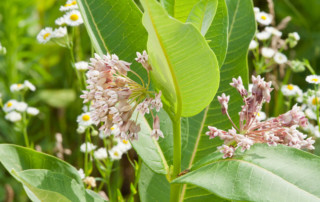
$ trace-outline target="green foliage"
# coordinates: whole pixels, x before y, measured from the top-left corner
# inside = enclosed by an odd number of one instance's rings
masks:
[[[181,116],[186,117],[197,114],[211,102],[217,90],[219,82],[219,70],[215,55],[210,49],[205,40],[197,30],[192,25],[179,22],[170,18],[159,4],[152,0],[143,0],[142,4],[145,10],[143,19],[143,23],[149,33],[148,40],[148,53],[153,70],[152,71],[153,80],[156,88],[162,91],[163,95],[163,102],[167,107],[167,111],[171,117]]]
[[[218,0],[201,0],[194,6],[189,15],[187,21],[188,22],[192,23],[201,33],[203,35],[205,35],[211,25],[215,15],[218,3]]]
[[[50,106],[58,108],[66,107],[72,103],[76,100],[76,92],[72,89],[59,89],[57,90],[44,90],[40,91],[38,95],[40,99],[41,100]]]
[[[231,159],[221,159],[221,154],[215,153],[209,155],[201,161],[202,165],[195,165],[195,171],[194,169],[189,173],[174,180],[173,183],[186,183],[196,185],[201,187],[224,198],[232,200],[258,201],[262,199],[268,201],[319,201],[320,197],[320,192],[317,184],[320,180],[320,175],[318,171],[320,164],[320,159],[319,157],[306,152],[289,147],[280,145],[276,147],[270,147],[267,145],[254,145],[250,150],[243,153],[238,149],[235,157]]]
[[[0,156],[0,161],[5,168],[20,182],[23,184],[27,194],[34,201],[104,201],[102,198],[90,192],[86,191],[76,169],[67,163],[57,158],[29,149],[15,145],[1,144],[0,147],[0,151],[3,155]]]
[[[180,21],[185,22],[187,19],[191,11],[195,4],[197,4],[199,0],[161,0],[161,4],[165,7],[168,13],[168,14]]]
[[[97,0],[93,1],[89,0],[79,0],[78,2],[80,10],[84,19],[85,24],[91,40],[96,52],[100,54],[105,54],[108,52],[111,54],[117,54],[121,60],[129,61],[133,61],[136,56],[137,51],[141,52],[146,49],[147,34],[141,23],[142,13],[133,1],[123,0]],[[145,78],[145,71],[141,66],[136,63],[133,63],[132,68]]]

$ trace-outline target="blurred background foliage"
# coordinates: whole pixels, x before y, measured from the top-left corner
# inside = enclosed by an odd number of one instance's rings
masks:
[[[36,37],[40,30],[45,27],[57,27],[53,22],[63,14],[59,11],[60,5],[64,4],[66,0],[0,0],[0,42],[8,50],[6,55],[0,55],[0,92],[4,101],[14,97],[9,88],[11,84],[28,80],[37,86],[37,91],[28,93],[26,99],[29,104],[40,109],[40,115],[33,119],[29,126],[28,131],[31,141],[40,146],[44,152],[54,155],[53,150],[55,146],[55,133],[63,134],[64,146],[72,150],[72,154],[64,157],[66,161],[79,168],[83,165],[82,156],[79,151],[79,146],[83,141],[83,136],[76,133],[77,125],[76,118],[82,111],[82,100],[78,99],[80,94],[74,71],[70,63],[70,54],[68,50],[51,42],[44,45],[37,42]],[[293,17],[287,28],[283,31],[285,35],[295,31],[302,37],[296,48],[288,53],[289,58],[301,59],[305,58],[309,60],[313,68],[319,73],[317,66],[320,62],[320,11],[320,0],[274,0],[277,24],[287,16]],[[6,196],[13,191],[14,195],[14,201],[28,201],[21,186],[0,167],[0,201],[10,201]],[[90,41],[84,26],[75,27],[75,55],[76,61],[89,60],[92,51]],[[0,111],[0,142],[13,143],[23,145],[23,139],[19,131],[14,128],[12,124],[2,118],[4,114]],[[305,76],[310,73],[306,71],[291,76],[291,81],[306,90]],[[262,10],[268,12],[268,5],[266,0],[255,0],[254,4]],[[121,183],[120,178],[114,182]]]

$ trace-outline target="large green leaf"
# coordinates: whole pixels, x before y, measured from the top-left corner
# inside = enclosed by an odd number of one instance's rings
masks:
[[[50,202],[59,201],[85,201],[85,191],[83,186],[79,184],[73,179],[65,175],[47,170],[41,169],[33,169],[17,172],[13,170],[11,172],[16,178],[20,182],[24,185],[24,187],[28,189],[28,196],[34,201],[46,201]]]
[[[186,183],[199,186],[222,197],[234,200],[257,201],[320,201],[320,174],[319,170],[320,164],[320,159],[319,157],[297,149],[280,145],[276,147],[270,147],[267,145],[254,145],[249,151],[244,152],[238,151],[235,157],[231,159],[210,160],[210,155],[207,162],[199,168],[173,181],[177,183]],[[213,154],[214,159],[216,154]]]
[[[55,157],[30,149],[19,146],[7,144],[0,144],[0,161],[5,168],[10,172],[13,168],[17,172],[18,172],[30,169],[45,169],[54,172],[58,173],[62,173],[78,182],[80,184],[82,184],[82,181],[77,171],[74,167],[67,163]]]
[[[212,100],[218,88],[219,80],[219,69],[216,57],[206,42],[204,38],[194,26],[190,24],[184,24],[174,19],[170,18],[161,5],[154,0],[141,0],[142,4],[144,8],[143,23],[149,33],[147,46],[150,62],[153,68],[152,75],[155,87],[163,92],[163,101],[166,106],[171,117],[180,116],[188,117],[197,114],[205,108]]]
[[[222,66],[227,52],[228,42],[228,12],[225,0],[218,0],[218,5],[217,10],[212,23],[208,31],[205,36],[206,39],[209,40],[209,45],[216,55],[220,67]]]
[[[198,0],[160,0],[162,5],[164,6],[169,14],[170,15],[175,18],[183,22],[185,22],[187,19],[189,15],[189,14],[196,3],[200,1]]]
[[[142,13],[132,0],[78,0],[77,2],[84,20],[85,25],[90,37],[92,43],[95,49],[99,54],[114,53],[118,55],[120,59],[128,61],[133,61],[136,56],[137,51],[141,52],[146,49],[147,34],[141,22]],[[145,72],[141,66],[134,62],[131,67],[140,74],[145,74]]]
[[[168,165],[163,153],[157,141],[153,138],[151,138],[151,129],[146,119],[140,116],[138,122],[140,125],[141,129],[138,140],[135,140],[131,142],[134,148],[138,154],[143,160],[146,165],[156,173],[163,174],[167,174],[168,169]],[[133,117],[137,116],[134,113]]]
[[[255,22],[251,0],[240,0],[238,1],[228,1],[228,11],[231,17],[229,30],[231,33],[225,36],[213,30],[212,25],[206,36],[210,35],[214,41],[221,42],[222,40],[229,41],[229,46],[227,55],[224,63],[221,68],[221,82],[218,94],[224,93],[231,95],[231,99],[229,107],[229,112],[234,121],[238,121],[238,114],[242,100],[235,89],[229,85],[233,77],[241,76],[244,80],[246,86],[248,82],[247,57],[248,47],[255,31]],[[187,125],[182,125],[182,128],[188,127],[188,134],[182,134],[182,137],[187,137],[187,141],[182,145],[182,170],[190,168],[193,164],[206,155],[215,151],[217,146],[222,143],[218,140],[211,140],[205,135],[208,125],[213,125],[222,129],[229,129],[231,125],[225,116],[222,115],[220,105],[215,98],[208,108],[198,115],[188,118]],[[223,201],[223,200],[205,190],[199,188],[195,186],[188,185],[183,187],[182,197],[184,198],[184,201],[199,201],[203,200],[210,201]],[[218,7],[213,23],[220,30],[225,30],[221,33],[229,31],[223,26],[228,26],[226,6],[224,0],[219,0]],[[166,126],[167,124],[162,124],[161,129],[170,135],[171,131]],[[146,191],[149,187],[140,187],[140,192]],[[210,41],[213,46],[215,51],[220,48]],[[224,56],[222,49],[220,56],[222,63]],[[162,178],[158,177],[157,180],[166,181],[165,177]],[[144,172],[141,173],[142,178],[147,178],[151,176],[144,176]],[[159,141],[161,148],[167,148]],[[168,190],[168,188],[163,187],[164,190]],[[161,183],[164,187],[166,183]],[[151,191],[148,195],[152,195]],[[164,153],[166,157],[169,156]],[[168,163],[171,161],[167,159]]]
[[[193,24],[200,31],[202,35],[205,35],[210,27],[214,18],[217,9],[218,1],[219,0],[202,0],[196,4],[191,11],[188,17],[187,22],[189,22]]]

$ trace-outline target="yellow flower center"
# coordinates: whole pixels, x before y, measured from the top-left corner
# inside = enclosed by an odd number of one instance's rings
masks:
[[[262,21],[263,20],[266,20],[268,18],[265,16],[261,16]]]
[[[294,86],[290,84],[288,85],[287,86],[288,91],[289,90],[293,90],[294,88]]]
[[[320,80],[318,78],[314,78],[310,81],[317,82]]]
[[[312,103],[313,105],[317,105],[315,104],[319,103],[319,98],[313,98]]]
[[[45,40],[46,38],[50,36],[50,33],[47,33],[43,35],[43,39]],[[18,83],[18,85],[19,85],[19,84]]]
[[[123,140],[121,141],[125,144],[128,144],[128,141],[127,140]]]
[[[119,154],[117,151],[115,152],[114,153],[115,156],[119,156]]]
[[[262,115],[259,113],[256,115],[259,117]]]
[[[72,14],[71,16],[70,14],[70,19],[73,21],[77,21],[79,18],[80,17],[76,14]]]
[[[8,102],[7,105],[7,107],[10,107],[14,104],[12,102]]]
[[[72,1],[71,5],[72,3],[72,5],[76,5],[76,1]]]
[[[65,6],[63,7],[67,7],[71,6],[76,5],[76,1],[72,1],[71,3],[63,5]]]
[[[89,121],[90,120],[90,116],[86,114],[82,116],[83,121]]]
[[[114,130],[115,128],[116,127],[111,127],[111,130]]]

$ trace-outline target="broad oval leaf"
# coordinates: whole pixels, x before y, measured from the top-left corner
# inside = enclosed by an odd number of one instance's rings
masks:
[[[173,183],[186,183],[199,186],[219,196],[232,200],[259,201],[263,200],[268,201],[320,201],[320,174],[319,170],[320,164],[320,159],[319,157],[297,149],[281,145],[274,147],[270,147],[264,144],[258,144],[253,146],[250,150],[244,153],[237,151],[235,157],[230,159],[224,159],[209,161],[197,169],[189,173],[174,180]]]
[[[184,24],[174,19],[170,18],[161,5],[154,0],[141,0],[142,4],[144,8],[143,23],[148,32],[148,42],[147,47],[150,60],[153,70],[151,71],[155,87],[163,92],[163,101],[168,109],[167,111],[171,117],[188,117],[199,113],[211,102],[218,88],[219,80],[219,68],[215,55],[206,42],[204,38],[194,26],[190,24]]]
[[[134,61],[137,51],[141,52],[146,49],[147,37],[147,33],[141,23],[142,13],[132,0],[78,0],[77,2],[84,20],[84,23],[88,32],[92,43],[95,49],[99,54],[114,53],[118,55],[121,60],[130,61]],[[147,77],[145,71],[138,63],[133,63],[131,67],[143,77]]]
[[[187,22],[191,23],[200,31],[202,35],[205,35],[210,27],[214,18],[217,8],[218,4],[218,0],[201,0],[194,6],[190,13],[188,17]]]
[[[17,172],[30,169],[45,169],[54,172],[58,173],[62,173],[78,182],[80,184],[82,184],[82,181],[77,171],[74,167],[67,163],[55,157],[30,149],[15,145],[5,144],[0,144],[0,161],[5,168],[10,172],[13,168]]]
[[[168,169],[168,165],[163,153],[158,143],[155,139],[150,136],[151,134],[151,129],[146,119],[140,116],[139,115],[138,123],[140,124],[141,130],[139,133],[139,137],[138,140],[135,140],[131,142],[134,148],[138,154],[143,160],[146,165],[156,173],[163,174],[167,174]],[[133,117],[137,116],[134,113]]]

